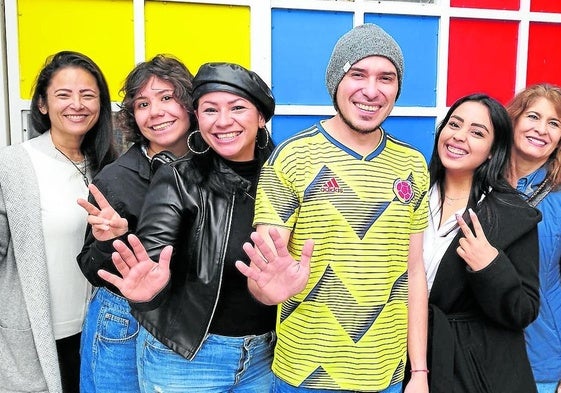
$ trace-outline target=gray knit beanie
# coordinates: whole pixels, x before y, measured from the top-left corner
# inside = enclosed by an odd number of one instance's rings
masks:
[[[354,28],[342,36],[337,42],[333,50],[326,72],[326,85],[329,93],[335,104],[335,96],[338,85],[349,68],[357,62],[369,56],[380,56],[385,57],[393,63],[396,68],[398,76],[398,88],[397,97],[399,97],[403,75],[403,57],[401,49],[395,40],[381,28],[374,24],[363,24]]]

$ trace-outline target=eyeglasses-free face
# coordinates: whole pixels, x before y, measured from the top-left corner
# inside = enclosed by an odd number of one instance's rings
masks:
[[[216,91],[202,95],[198,101],[197,118],[202,137],[214,151],[227,160],[243,162],[254,160],[254,151],[258,129],[265,126],[265,120],[254,104],[248,100],[232,93]]]
[[[59,70],[53,76],[46,92],[46,102],[41,102],[39,109],[43,114],[48,114],[51,124],[51,133],[62,138],[77,138],[81,140],[88,131],[97,123],[100,113],[99,87],[94,76],[84,69],[76,67],[67,67]]]

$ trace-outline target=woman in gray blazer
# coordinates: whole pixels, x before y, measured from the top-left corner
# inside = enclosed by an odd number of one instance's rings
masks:
[[[109,92],[105,78],[97,65],[85,55],[75,52],[63,51],[52,56],[38,75],[31,104],[31,120],[33,128],[40,135],[21,144],[0,149],[0,388],[5,392],[78,392],[80,332],[90,293],[90,287],[77,265],[74,259],[81,249],[86,225],[86,213],[75,203],[79,197],[86,198],[88,194],[88,182],[101,168],[115,158],[112,140],[111,107]]]

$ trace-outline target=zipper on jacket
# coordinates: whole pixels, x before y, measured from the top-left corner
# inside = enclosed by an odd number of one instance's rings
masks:
[[[228,225],[224,243],[223,244],[223,252],[221,256],[221,263],[219,283],[216,299],[214,303],[213,308],[208,324],[205,329],[205,333],[203,338],[193,353],[189,360],[192,360],[197,354],[201,348],[206,338],[215,313],[221,291],[223,275],[224,265],[225,256],[229,239],[232,221],[236,193],[235,190],[232,196],[232,201],[231,206],[229,210]]]

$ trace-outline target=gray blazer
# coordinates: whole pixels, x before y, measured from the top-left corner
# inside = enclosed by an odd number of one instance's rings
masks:
[[[27,151],[20,144],[0,149],[0,392],[62,392],[56,347],[49,303],[49,291],[44,240],[41,225],[41,217],[39,193],[34,170]]]

